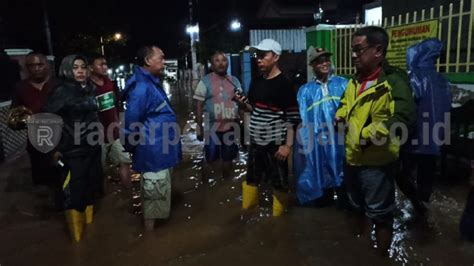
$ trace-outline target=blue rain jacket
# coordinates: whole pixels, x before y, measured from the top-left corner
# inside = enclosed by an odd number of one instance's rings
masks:
[[[300,202],[304,204],[322,196],[325,189],[340,186],[343,178],[344,146],[344,135],[336,133],[333,124],[335,114],[348,81],[342,77],[334,76],[330,76],[328,80],[327,87],[318,81],[312,81],[302,86],[299,90],[297,98],[302,121],[302,125],[297,132],[297,139],[294,145],[293,159],[294,171],[297,178],[297,196]]]
[[[441,52],[443,43],[436,39],[427,39],[427,40],[409,47],[407,51],[407,68],[409,72],[410,84],[415,96],[415,101],[417,105],[417,123],[411,138],[403,148],[407,152],[423,154],[436,155],[440,155],[439,145],[436,145],[433,136],[437,134],[440,140],[444,140],[444,128],[442,127],[434,132],[435,123],[444,122],[445,113],[449,112],[451,107],[452,95],[450,91],[450,85],[446,78],[436,71],[435,63]],[[429,132],[423,132],[423,125],[429,125]]]
[[[176,117],[169,100],[160,83],[160,80],[149,73],[140,67],[136,67],[133,76],[128,80],[123,94],[123,98],[126,103],[124,131],[125,139],[125,149],[133,154],[133,163],[132,168],[136,171],[141,173],[150,172],[156,172],[173,167],[178,164],[181,159],[181,151],[180,132]],[[139,134],[141,139],[137,141]]]

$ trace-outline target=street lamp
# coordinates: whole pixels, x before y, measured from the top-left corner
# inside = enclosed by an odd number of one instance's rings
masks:
[[[117,41],[121,40],[123,36],[122,35],[121,33],[115,33],[114,36],[114,40]]]
[[[191,53],[192,67],[192,73],[193,79],[194,81],[198,79],[197,66],[197,59],[195,43],[197,41],[199,41],[199,24],[194,24],[196,25],[187,25],[186,27],[186,31],[190,36]]]
[[[236,19],[237,20],[233,20],[231,23],[230,27],[232,31],[239,31],[241,28],[241,23]]]
[[[114,34],[112,38],[109,37],[108,40],[109,40],[108,42],[110,42],[111,39],[115,41],[119,41],[123,39],[123,37],[122,33],[118,32]],[[102,55],[105,56],[105,46],[104,37],[102,36],[100,36],[101,52]],[[105,40],[107,41],[107,39]]]
[[[199,34],[199,25],[197,24],[195,25],[187,25],[186,28],[186,32],[191,35],[191,36],[195,34]]]
[[[316,23],[317,24],[318,24],[322,21],[324,13],[324,11],[321,7],[321,3],[319,3],[319,7],[316,13],[313,14],[313,17]]]

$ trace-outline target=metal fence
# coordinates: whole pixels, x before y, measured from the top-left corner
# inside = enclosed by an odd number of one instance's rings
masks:
[[[306,50],[306,34],[304,29],[280,29],[274,30],[257,29],[253,30],[250,30],[250,45],[253,46],[258,45],[258,43],[264,39],[270,38],[275,40],[281,44],[283,50],[298,53],[302,51]]]
[[[461,1],[449,4],[447,8],[445,6],[433,7],[428,10],[415,11],[412,13],[401,14],[397,16],[388,17],[384,18],[383,23],[379,21],[378,26],[382,26],[387,29],[391,27],[407,25],[434,19],[438,21],[438,30],[437,37],[443,42],[444,46],[442,54],[437,63],[437,71],[445,73],[466,73],[474,71],[473,47],[472,42],[474,22],[474,0]],[[354,69],[351,58],[351,42],[353,34],[357,29],[367,25],[360,24],[346,28],[332,30],[331,35],[334,51],[336,52],[334,61],[336,66],[336,73],[342,75],[349,75],[354,73]]]
[[[15,131],[11,129],[7,126],[7,120],[8,114],[10,107],[10,102],[0,102],[0,163],[5,160],[6,161],[10,160],[25,151],[26,145],[27,134],[26,130]]]

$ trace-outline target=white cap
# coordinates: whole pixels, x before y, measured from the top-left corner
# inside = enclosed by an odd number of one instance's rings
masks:
[[[280,44],[274,40],[272,39],[263,39],[257,46],[253,46],[250,48],[262,51],[271,51],[278,55],[281,55],[282,51],[282,48]]]

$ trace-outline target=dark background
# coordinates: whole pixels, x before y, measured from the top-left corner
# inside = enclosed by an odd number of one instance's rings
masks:
[[[52,37],[54,55],[59,58],[71,53],[79,53],[88,54],[100,51],[100,35],[105,38],[105,52],[111,61],[130,61],[134,56],[134,52],[138,46],[147,43],[155,43],[162,47],[168,59],[183,57],[189,50],[189,40],[184,29],[189,22],[189,9],[188,0],[155,1],[135,0],[100,0],[60,1],[2,0],[0,4],[0,48],[28,48],[48,53],[44,24],[44,10],[48,13]],[[201,39],[200,52],[205,54],[217,47],[221,50],[230,51],[248,43],[248,29],[273,26],[283,27],[287,22],[267,21],[257,18],[257,14],[264,0],[193,0],[194,4],[193,21],[199,21],[201,31],[200,35]],[[326,14],[330,17],[332,22],[352,22],[355,12],[359,12],[363,4],[373,1],[333,0],[321,4],[337,8],[333,10],[327,10]],[[305,0],[275,0],[281,6],[303,6],[316,9],[320,2]],[[237,18],[244,24],[241,32],[232,32],[227,29],[232,18]],[[121,32],[126,37],[119,42],[111,41],[114,32]],[[311,16],[301,21],[296,21],[303,26],[312,26],[314,22]]]

